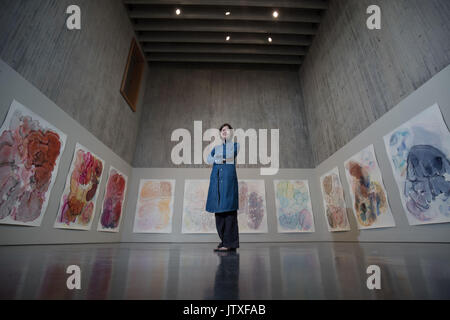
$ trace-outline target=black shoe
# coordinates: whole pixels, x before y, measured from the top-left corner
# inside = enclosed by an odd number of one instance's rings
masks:
[[[221,248],[217,248],[213,250],[216,252],[233,252],[231,251],[235,252],[236,250],[236,248],[229,248],[223,249],[221,249],[225,247],[223,247]]]

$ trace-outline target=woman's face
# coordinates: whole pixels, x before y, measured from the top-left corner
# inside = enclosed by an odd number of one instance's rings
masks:
[[[229,127],[228,126],[224,126],[221,131],[221,133],[220,133],[222,138],[224,139],[228,139],[230,136],[231,131]]]

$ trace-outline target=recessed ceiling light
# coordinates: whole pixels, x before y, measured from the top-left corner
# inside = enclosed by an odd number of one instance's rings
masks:
[[[225,11],[225,15],[227,15],[227,16],[231,14],[228,10],[226,13]]]
[[[181,10],[180,9],[176,9],[176,11],[175,11],[177,15],[180,15],[181,14]]]
[[[273,11],[273,17],[276,18],[278,17],[278,12],[277,11]]]
[[[229,41],[230,40],[230,36],[227,36],[226,39],[226,41]]]

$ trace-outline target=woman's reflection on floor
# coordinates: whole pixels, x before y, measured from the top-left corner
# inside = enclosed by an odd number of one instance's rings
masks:
[[[213,299],[221,300],[224,299],[230,300],[239,299],[239,253],[233,251],[228,252],[217,252],[220,262],[217,268],[215,277],[214,290],[214,294]]]

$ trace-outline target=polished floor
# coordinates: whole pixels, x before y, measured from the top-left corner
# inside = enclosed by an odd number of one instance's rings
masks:
[[[214,243],[191,244],[124,243],[118,244],[60,245],[38,246],[0,246],[0,299],[195,299],[253,299],[260,300],[341,299],[450,299],[450,244],[390,243],[243,243],[236,253],[213,253]],[[78,265],[81,271],[81,290],[69,290],[66,283],[71,274],[65,273],[69,265]],[[366,268],[371,265],[377,265],[380,269],[381,289],[368,290]]]

